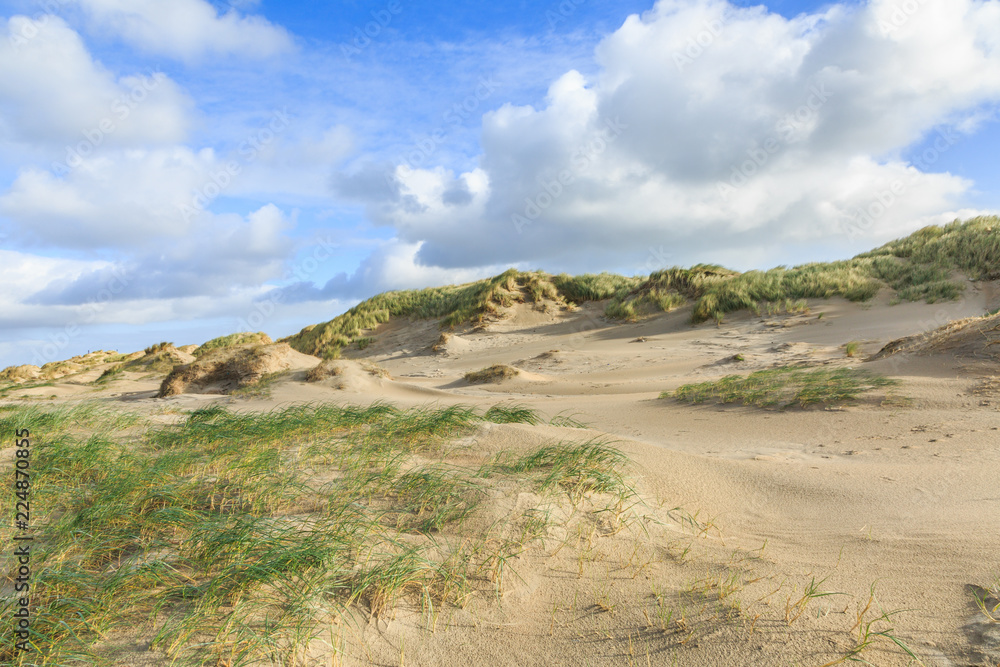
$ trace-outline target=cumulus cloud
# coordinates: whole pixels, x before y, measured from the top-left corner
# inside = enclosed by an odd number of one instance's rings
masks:
[[[124,149],[88,146],[87,151],[70,150],[70,158],[47,168],[36,166],[21,168],[6,192],[0,192],[0,228],[17,241],[77,249],[92,248],[129,248],[166,238],[180,238],[205,225],[199,218],[218,198],[247,196],[261,199],[268,195],[321,197],[328,194],[329,170],[350,150],[351,133],[340,125],[314,132],[307,128],[292,138],[269,129],[284,126],[263,124],[263,129],[250,130],[248,139],[224,154],[208,148],[197,150],[184,146]]]
[[[226,297],[237,291],[258,289],[263,282],[281,277],[286,260],[294,246],[285,233],[294,225],[276,205],[268,204],[244,218],[230,214],[216,215],[206,214],[200,225],[202,231],[164,247],[138,255],[131,259],[51,281],[46,287],[23,301],[35,305],[74,305],[97,301],[108,285],[119,284],[115,294],[118,300],[167,300],[191,297]]]
[[[145,52],[173,57],[186,61],[195,61],[211,55],[234,55],[257,59],[270,58],[293,49],[292,37],[283,29],[258,16],[244,16],[235,7],[220,15],[216,8],[204,0],[172,0],[168,3],[157,0],[76,0],[97,25],[113,31],[132,46]]]
[[[8,310],[22,302],[43,287],[57,280],[74,279],[84,274],[107,269],[112,265],[105,261],[86,261],[45,257],[22,252],[7,250],[0,250],[0,283],[5,287],[0,293],[0,310]]]
[[[259,196],[263,193],[279,193],[285,196],[296,195],[328,199],[330,173],[354,148],[354,138],[350,129],[343,125],[324,127],[308,120],[294,119],[292,127],[276,137],[273,143],[263,148],[250,161],[238,151],[232,158],[244,164],[241,173],[226,194]]]
[[[124,147],[182,141],[187,133],[191,101],[169,77],[155,70],[139,71],[117,77],[91,57],[79,35],[58,17],[47,15],[38,20],[17,15],[7,20],[0,19],[0,141],[53,147],[55,159],[65,161],[69,150],[85,143],[84,153],[106,146]]]
[[[72,170],[67,173],[33,167],[22,169],[7,192],[0,196],[0,214],[8,218],[12,236],[27,242],[36,242],[63,248],[129,248],[164,238],[180,238],[189,232],[198,218],[184,214],[184,206],[193,208],[194,196],[212,182],[212,174],[219,171],[217,157],[208,149],[196,152],[184,147],[168,148],[101,152],[95,157],[74,162]]]
[[[857,249],[912,230],[918,221],[957,209],[974,183],[934,168],[938,157],[962,140],[983,108],[1000,102],[1000,2],[975,0],[912,3],[919,8],[907,15],[891,0],[873,0],[860,8],[836,4],[821,12],[788,19],[760,8],[738,8],[722,0],[660,0],[650,12],[630,18],[595,51],[600,73],[590,79],[572,70],[552,83],[542,107],[506,105],[484,115],[479,168],[457,175],[445,169],[378,169],[373,165],[335,182],[335,192],[365,199],[372,222],[393,227],[418,264],[452,268],[521,262],[562,264],[595,252],[608,263],[646,257],[649,248],[668,244],[676,260],[711,259],[713,253],[741,249],[765,257],[790,244],[830,244]],[[909,161],[902,159],[904,149],[929,137],[934,149]]]
[[[343,272],[333,277],[320,287],[308,281],[300,281],[266,294],[265,299],[281,303],[295,303],[336,300],[363,300],[377,293],[390,290],[423,288],[429,285],[458,284],[477,280],[500,272],[508,267],[488,266],[471,269],[447,269],[419,264],[416,259],[421,243],[405,243],[395,239],[383,243],[361,263],[357,270],[352,273]]]

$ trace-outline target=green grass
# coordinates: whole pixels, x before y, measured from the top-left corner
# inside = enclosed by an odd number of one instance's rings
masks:
[[[105,370],[93,383],[96,385],[103,385],[121,378],[125,369],[124,364],[118,364]]]
[[[569,305],[609,299],[604,313],[609,319],[631,321],[691,304],[693,322],[722,321],[728,313],[746,310],[756,313],[807,312],[806,299],[841,297],[854,302],[868,302],[882,290],[891,290],[893,301],[939,301],[959,298],[965,289],[960,275],[976,280],[995,280],[1000,276],[1000,217],[981,217],[937,227],[929,227],[848,260],[808,264],[741,273],[716,265],[702,264],[687,268],[666,268],[646,276],[628,277],[607,273],[572,276],[510,270],[492,278],[463,285],[382,293],[328,322],[309,326],[284,341],[303,353],[319,355],[334,354],[356,342],[372,337],[361,335],[394,317],[440,320],[442,327],[453,327],[497,316],[503,308],[522,302],[535,302],[546,299]]]
[[[523,423],[535,425],[543,422],[537,411],[521,405],[495,405],[487,410],[484,416],[485,420],[495,423]]]
[[[920,271],[935,269],[960,271],[974,281],[1000,280],[1000,264],[997,260],[1000,255],[1000,216],[982,216],[962,222],[957,220],[947,225],[926,227],[904,238],[892,241],[869,252],[861,254],[857,258],[894,258],[905,260]],[[900,276],[906,276],[909,272],[901,271]]]
[[[542,492],[561,488],[576,501],[589,493],[607,493],[625,496],[633,494],[621,473],[627,460],[624,454],[600,440],[592,440],[583,444],[560,444],[542,447],[534,452],[515,458],[501,454],[479,472],[482,476],[489,476],[500,472],[508,474],[534,473],[537,488]]]
[[[898,610],[886,611],[881,605],[876,597],[875,591],[876,585],[872,584],[870,594],[866,604],[856,610],[856,621],[850,632],[858,631],[852,647],[842,656],[821,666],[830,667],[848,662],[871,664],[861,656],[874,645],[891,643],[910,658],[909,664],[924,665],[920,659],[901,638],[896,635],[893,621],[893,617],[910,610]],[[873,604],[880,613],[874,616]]]
[[[552,277],[552,282],[560,294],[569,302],[579,304],[591,301],[597,301],[614,298],[639,286],[643,278],[635,277],[629,277],[608,273],[586,274],[578,276],[571,276],[567,274],[560,274]]]
[[[781,407],[842,404],[855,401],[864,394],[874,390],[898,386],[900,381],[850,368],[813,370],[797,367],[783,367],[753,372],[749,376],[730,375],[714,381],[683,385],[674,392],[663,392],[659,398],[672,397],[684,402],[701,403],[708,401],[723,403],[736,403],[761,407]]]
[[[281,340],[302,352],[321,356],[330,351],[348,347],[357,340],[372,337],[360,335],[395,317],[407,317],[417,319],[440,319],[443,328],[478,323],[500,314],[501,310],[517,303],[536,303],[546,299],[565,304],[610,298],[621,290],[633,287],[640,280],[605,273],[596,275],[570,276],[563,274],[555,276],[540,271],[524,272],[511,269],[495,277],[463,285],[383,293],[364,302],[331,321],[307,327],[298,334]]]
[[[240,332],[215,338],[204,343],[192,352],[193,356],[198,357],[214,350],[227,348],[245,344],[268,344],[272,342],[269,336],[262,332]]]
[[[271,396],[271,392],[274,384],[281,379],[288,376],[289,371],[280,371],[266,374],[257,381],[235,389],[230,392],[231,396],[239,398],[266,398]]]
[[[165,351],[171,349],[175,347],[173,343],[168,341],[162,341],[158,343],[148,347],[144,349],[144,354],[149,355],[155,354],[159,352]]]
[[[605,307],[605,314],[608,318],[633,322],[638,320],[645,316],[659,312],[669,312],[687,304],[687,299],[679,294],[652,288],[648,290],[639,291],[615,298]]]
[[[183,363],[178,350],[172,343],[162,342],[145,349],[143,355],[134,359],[128,360],[121,364],[120,370],[134,372],[152,374],[168,374],[177,366]]]
[[[464,379],[469,382],[474,384],[495,382],[496,383],[516,377],[520,372],[519,370],[510,366],[503,364],[496,364],[477,371],[468,372],[464,375]]]
[[[970,586],[974,603],[986,621],[991,624],[1000,624],[1000,577],[994,577],[992,584],[988,587]]]
[[[35,381],[21,384],[13,384],[0,387],[0,397],[7,396],[10,392],[45,387],[55,387],[55,381]]]
[[[485,421],[539,423],[537,413],[519,406],[497,405],[483,413],[465,405],[401,409],[385,403],[366,405],[299,405],[269,412],[236,413],[217,405],[194,411],[180,424],[164,426],[91,404],[51,410],[26,405],[0,411],[0,429],[32,429],[32,505],[36,539],[33,548],[33,641],[38,654],[14,654],[12,641],[0,645],[3,664],[104,664],[101,640],[136,632],[153,639],[151,649],[180,664],[292,664],[300,658],[331,618],[359,612],[385,617],[403,600],[418,605],[462,604],[470,596],[500,589],[503,570],[524,545],[465,530],[466,521],[488,497],[528,485],[539,492],[568,493],[575,499],[593,493],[628,494],[624,456],[604,443],[560,444],[493,459],[452,442]],[[439,533],[460,537],[451,548]],[[12,528],[0,528],[9,541]],[[9,614],[10,598],[0,613]]]

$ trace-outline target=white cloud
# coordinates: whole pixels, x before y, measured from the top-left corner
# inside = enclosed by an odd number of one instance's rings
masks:
[[[885,18],[899,2],[876,0],[861,8],[835,5],[821,13],[786,19],[761,7],[741,10],[722,0],[662,0],[644,16],[632,16],[596,50],[600,73],[591,80],[572,70],[553,83],[542,108],[505,106],[484,115],[480,169],[455,176],[443,169],[392,170],[390,186],[371,187],[380,180],[373,167],[336,182],[339,194],[368,197],[371,220],[394,227],[402,243],[419,246],[416,262],[450,268],[519,262],[564,264],[595,253],[607,263],[645,259],[648,247],[670,246],[675,262],[738,249],[773,257],[782,245],[826,243],[859,250],[913,229],[917,221],[957,210],[973,182],[933,168],[938,155],[967,138],[958,133],[1000,100],[1000,4],[994,0],[925,0],[917,12],[884,28]],[[939,128],[942,134],[929,158],[907,165],[900,152]],[[456,188],[470,192],[464,200],[441,196]]]
[[[203,214],[198,220],[198,232],[165,244],[152,245],[123,259],[112,266],[104,266],[79,274],[67,275],[53,281],[26,301],[35,305],[74,305],[93,301],[108,285],[116,280],[124,284],[116,294],[119,300],[161,299],[168,300],[192,297],[227,297],[240,291],[258,289],[266,281],[281,278],[287,260],[293,250],[293,242],[284,234],[295,225],[277,206],[269,203],[244,218],[234,214]]]
[[[13,226],[13,235],[29,242],[39,242],[59,247],[80,248],[135,247],[160,238],[180,238],[191,230],[196,218],[183,215],[181,206],[191,206],[195,192],[203,190],[218,165],[213,151],[207,149],[196,153],[187,148],[172,148],[103,151],[92,158],[81,159],[68,174],[61,175],[38,168],[26,168],[20,172],[8,191],[0,196],[0,214],[10,219]]]
[[[191,102],[171,79],[161,72],[143,71],[117,77],[93,59],[77,33],[58,17],[47,15],[38,20],[20,16],[0,21],[0,141],[53,147],[53,159],[66,160],[66,147],[73,148],[85,142],[85,150],[108,146],[129,146],[182,141],[187,133]]]
[[[469,282],[497,274],[510,267],[504,266],[484,266],[471,269],[447,269],[419,264],[416,260],[421,244],[400,242],[397,238],[383,243],[351,274],[343,273],[334,276],[323,287],[317,287],[308,282],[299,282],[276,290],[269,298],[281,303],[293,303],[335,300],[361,300],[384,291],[402,289],[418,289],[434,285],[457,284]]]
[[[293,50],[293,39],[282,27],[273,25],[263,17],[241,15],[235,8],[221,15],[211,4],[201,0],[90,0],[76,0],[86,12],[98,25],[113,31],[134,47],[145,52],[164,55],[191,62],[215,55],[234,55],[257,59],[265,59]]]
[[[351,129],[341,124],[324,128],[296,118],[291,129],[279,136],[272,143],[257,153],[252,161],[244,161],[238,153],[233,158],[245,162],[242,172],[227,194],[236,196],[245,195],[258,197],[264,194],[287,196],[295,195],[329,200],[329,175],[354,148],[354,138]]]
[[[180,238],[205,224],[199,217],[220,197],[328,197],[329,172],[351,148],[351,134],[344,126],[334,126],[314,134],[307,127],[296,136],[269,134],[270,140],[256,149],[245,142],[239,145],[253,151],[245,154],[238,147],[230,154],[219,154],[207,148],[196,151],[184,146],[124,149],[90,147],[85,154],[74,149],[70,158],[51,168],[23,167],[5,192],[0,191],[0,216],[8,218],[8,234],[22,242],[41,243],[66,248],[131,248],[166,238]]]
[[[9,250],[0,250],[0,283],[4,288],[0,293],[0,310],[9,311],[40,290],[56,280],[77,278],[85,273],[107,269],[111,263],[104,261],[85,261],[47,257]]]

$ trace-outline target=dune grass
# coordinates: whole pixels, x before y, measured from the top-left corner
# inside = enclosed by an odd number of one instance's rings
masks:
[[[468,382],[475,384],[490,383],[496,383],[516,377],[520,372],[518,369],[504,364],[495,364],[477,371],[472,371],[465,374],[464,379]]]
[[[542,419],[535,410],[522,405],[514,404],[510,405],[498,404],[488,409],[484,416],[485,419],[494,423],[524,423],[534,425],[542,423]]]
[[[361,350],[371,343],[371,335],[361,335],[394,317],[440,320],[444,328],[480,322],[519,302],[536,302],[546,299],[567,304],[609,300],[604,313],[608,319],[630,321],[690,304],[692,322],[723,321],[728,313],[746,310],[756,313],[804,312],[804,299],[840,297],[856,302],[868,301],[885,289],[893,291],[893,301],[935,301],[959,299],[964,289],[962,275],[976,281],[1000,279],[1000,218],[993,216],[929,227],[848,260],[808,264],[741,273],[717,265],[701,264],[688,268],[666,268],[646,276],[629,277],[607,273],[574,276],[510,270],[492,278],[462,285],[383,293],[365,301],[331,321],[310,326],[283,340],[301,352],[322,356],[356,344]]]
[[[230,391],[229,395],[238,398],[266,398],[271,396],[271,392],[275,385],[279,380],[288,376],[289,371],[279,371],[271,373],[267,373],[254,382],[239,387]]]
[[[92,384],[97,385],[103,385],[121,378],[125,370],[125,364],[117,364],[105,370]]]
[[[982,587],[974,585],[969,586],[975,605],[986,621],[991,624],[1000,624],[1000,575],[993,578],[992,584],[987,587]]]
[[[752,372],[749,376],[729,375],[718,380],[683,385],[673,392],[663,392],[659,398],[672,398],[691,403],[715,402],[727,404],[732,403],[761,407],[782,407],[821,405],[836,405],[855,401],[865,393],[878,389],[898,386],[900,381],[850,368],[828,369],[808,369],[800,367],[783,367]]]
[[[515,474],[532,473],[536,474],[536,487],[543,492],[558,488],[567,492],[572,499],[578,500],[588,493],[630,494],[632,491],[620,473],[627,459],[624,454],[600,440],[592,440],[586,443],[573,445],[560,444],[542,447],[536,451],[519,457],[502,454],[496,457],[480,471],[481,475],[488,476],[499,473]]]
[[[262,332],[239,332],[215,338],[206,342],[195,349],[192,353],[193,356],[198,357],[217,349],[222,349],[247,344],[270,344],[272,341],[268,335]]]
[[[473,321],[479,321],[501,307],[511,305],[521,297],[517,280],[521,273],[513,269],[493,278],[464,285],[383,293],[363,302],[331,321],[307,327],[298,334],[282,340],[301,352],[323,356],[325,350],[346,348],[361,337],[363,331],[372,329],[394,317],[411,317],[417,319],[443,318],[442,326],[452,326]]]
[[[89,404],[52,410],[27,405],[0,411],[0,429],[31,428],[33,435],[32,504],[36,541],[33,546],[32,639],[38,654],[14,654],[12,641],[0,645],[3,664],[106,664],[101,642],[128,631],[152,638],[152,649],[179,664],[219,665],[294,664],[331,621],[356,615],[387,616],[402,601],[417,605],[465,604],[471,596],[496,590],[512,554],[525,547],[462,531],[461,547],[449,548],[439,534],[462,526],[499,484],[579,497],[592,493],[628,494],[622,472],[627,459],[604,443],[562,444],[490,460],[452,442],[483,421],[537,423],[540,416],[528,408],[501,404],[483,413],[466,406],[400,409],[384,402],[366,406],[300,405],[268,412],[234,413],[218,405],[198,410],[176,425],[165,426]],[[9,540],[12,529],[0,529]]]
[[[579,304],[590,301],[599,301],[613,298],[636,288],[642,283],[642,278],[636,277],[628,277],[605,272],[598,274],[586,274],[578,276],[571,276],[567,274],[560,274],[552,277],[551,281],[561,296],[569,302]]]

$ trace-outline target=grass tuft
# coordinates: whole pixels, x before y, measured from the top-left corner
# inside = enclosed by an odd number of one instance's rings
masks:
[[[519,541],[464,529],[466,520],[499,488],[520,489],[526,481],[535,488],[567,491],[575,500],[591,492],[625,494],[624,455],[601,442],[554,445],[489,461],[480,453],[481,467],[459,467],[443,459],[444,445],[484,421],[538,423],[538,414],[519,406],[499,405],[482,414],[467,406],[400,409],[382,402],[366,406],[299,405],[268,412],[233,412],[218,404],[194,411],[180,424],[165,426],[90,403],[53,410],[24,405],[0,412],[0,428],[29,427],[33,433],[33,498],[43,513],[35,518],[37,551],[33,551],[33,654],[15,654],[13,641],[0,644],[0,661],[11,665],[108,663],[98,648],[104,640],[145,626],[152,629],[151,649],[177,664],[298,664],[330,618],[359,610],[384,618],[400,604],[462,604],[477,591],[500,590],[514,558],[545,530],[545,523],[527,521]],[[459,547],[436,537],[445,532],[462,537]],[[0,613],[12,611],[9,598]],[[13,528],[0,528],[8,539]]]
[[[536,410],[520,405],[504,405],[498,404],[488,409],[484,416],[485,420],[495,423],[524,423],[534,425],[542,423],[542,419]]]
[[[196,358],[214,350],[228,348],[248,344],[268,344],[272,343],[271,338],[266,334],[262,332],[240,332],[218,337],[208,341],[195,349],[192,353]]]
[[[629,321],[692,304],[692,322],[714,321],[721,325],[727,313],[744,310],[768,314],[809,312],[805,299],[840,297],[856,302],[869,301],[885,288],[894,292],[893,301],[935,301],[959,299],[964,289],[960,274],[977,281],[1000,279],[1000,218],[992,215],[928,228],[847,260],[740,273],[717,265],[702,264],[687,268],[666,268],[646,276],[629,277],[606,273],[575,276],[509,270],[492,278],[463,285],[382,293],[328,322],[312,325],[284,340],[301,352],[320,356],[336,354],[356,342],[360,348],[368,338],[361,335],[394,317],[439,320],[442,327],[452,327],[498,317],[503,309],[516,303],[549,300],[569,306],[591,301],[610,300],[604,312],[608,318]]]
[[[504,364],[495,364],[495,365],[476,371],[470,372],[465,374],[464,379],[471,383],[478,384],[491,382],[498,383],[516,377],[520,372],[518,369]]]
[[[672,397],[684,402],[701,403],[708,401],[723,403],[736,403],[761,407],[782,407],[820,405],[834,405],[856,401],[862,395],[876,389],[898,386],[900,381],[850,368],[809,370],[801,367],[783,367],[758,371],[747,376],[729,375],[718,380],[680,386],[674,393],[664,392],[659,398]]]
[[[449,460],[454,438],[471,435],[485,422],[538,424],[540,415],[523,406],[500,404],[482,412],[467,406],[400,409],[382,402],[367,406],[299,405],[264,413],[234,412],[217,405],[192,412],[183,423],[165,427],[134,415],[85,403],[54,409],[29,404],[0,409],[0,429],[29,428],[36,434],[32,463],[37,551],[33,552],[33,638],[38,654],[15,656],[12,642],[0,644],[0,662],[7,664],[106,664],[96,647],[108,637],[150,624],[155,634],[154,649],[180,664],[296,664],[329,616],[360,608],[375,616],[389,615],[401,602],[457,603],[486,581],[499,590],[513,560],[526,547],[516,539],[471,531],[484,497],[524,486],[577,500],[589,494],[630,495],[625,456],[604,442],[561,443],[486,460],[462,446],[462,467]],[[838,296],[861,302],[890,289],[898,300],[949,300],[962,294],[961,274],[976,281],[1000,279],[1000,218],[979,218],[926,229],[849,260],[742,274],[711,266],[665,269],[643,279],[606,274],[574,277],[512,271],[470,285],[380,295],[330,323],[306,329],[294,342],[331,358],[389,317],[438,318],[445,327],[484,321],[516,303],[609,301],[607,315],[628,319],[690,303],[694,321],[721,320],[731,311],[804,312],[806,299]],[[732,402],[769,407],[850,402],[899,382],[851,369],[779,368],[682,387],[672,395],[680,400]],[[148,347],[143,357],[97,356],[8,371],[5,380],[52,379],[91,369],[95,364],[170,363],[175,347],[166,343]],[[859,661],[873,642],[889,643],[916,658],[893,632],[894,615],[879,608],[873,591],[868,605],[858,611],[854,647],[838,662]],[[785,602],[787,624],[798,622],[812,599],[829,595],[813,580],[798,599]],[[1000,595],[995,588],[973,590],[981,613],[996,623]],[[684,610],[660,625],[683,628]],[[581,425],[571,417],[555,416],[551,423]],[[461,535],[463,546],[453,547],[442,536]],[[604,609],[612,609],[606,589],[599,597]],[[729,582],[721,580],[712,590],[729,590]],[[8,541],[14,531],[9,525],[0,529]],[[0,613],[12,610],[9,598]]]

